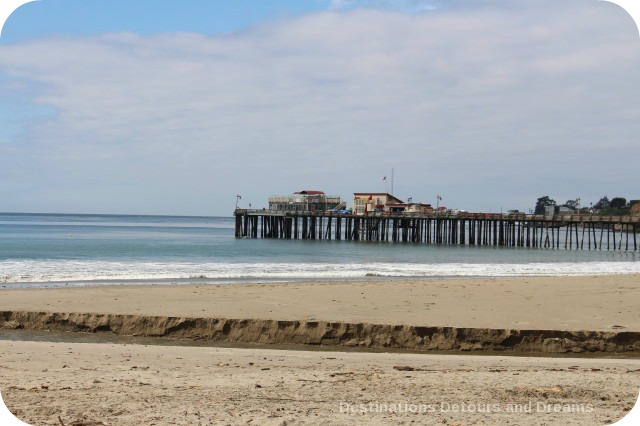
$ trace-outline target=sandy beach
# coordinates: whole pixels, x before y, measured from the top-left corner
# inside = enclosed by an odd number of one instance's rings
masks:
[[[10,283],[1,289],[0,311],[90,312],[94,313],[189,317],[324,321],[379,324],[489,328],[576,330],[592,330],[596,331],[627,330],[640,331],[640,317],[636,314],[640,295],[640,275],[610,275],[608,276],[500,278],[410,281],[323,282],[215,285],[129,285],[50,289],[11,289]]]
[[[640,388],[640,360],[507,357],[456,355],[391,354],[291,351],[252,349],[34,342],[2,342],[0,386],[7,406],[22,419],[34,425],[60,425],[58,415],[65,424],[84,419],[111,425],[265,424],[270,425],[321,424],[334,425],[357,424],[546,424],[603,425],[618,420],[633,406]]]
[[[307,328],[295,328],[298,337],[325,324],[354,324],[371,335],[383,330],[366,324],[387,325],[393,334],[425,327],[455,327],[453,340],[460,339],[465,328],[495,330],[544,330],[556,332],[591,333],[594,339],[621,332],[633,341],[640,328],[637,306],[640,287],[640,276],[622,276],[408,281],[243,284],[239,285],[119,286],[51,289],[2,289],[0,299],[2,346],[0,353],[0,388],[8,408],[32,424],[70,424],[74,421],[92,421],[112,425],[157,424],[576,424],[609,424],[621,418],[634,404],[640,388],[640,361],[635,350],[621,358],[613,353],[591,355],[566,353],[559,357],[466,355],[428,353],[374,353],[358,350],[327,352],[328,337],[295,347],[309,350],[323,344],[323,351],[269,349],[281,324],[304,324]],[[196,322],[187,318],[233,318],[233,324],[253,324],[252,337],[261,347],[176,346],[172,344],[81,343],[69,341],[19,341],[5,336],[16,328],[21,334],[33,330],[63,330],[70,324],[93,324],[94,332],[146,335],[138,331],[162,329],[157,335],[193,339],[183,331]],[[237,342],[233,332],[221,335]],[[276,324],[276,330],[264,324]]]

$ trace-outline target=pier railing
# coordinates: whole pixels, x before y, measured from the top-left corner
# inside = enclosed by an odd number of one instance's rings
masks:
[[[354,215],[332,211],[276,211],[264,209],[238,209],[234,213],[236,219],[235,234],[237,238],[266,238],[319,240],[323,239],[451,244],[478,246],[499,246],[580,249],[621,250],[638,250],[638,233],[640,229],[640,216],[556,215],[552,217],[541,215],[517,214],[452,212],[414,213],[397,213],[379,212],[362,215]]]

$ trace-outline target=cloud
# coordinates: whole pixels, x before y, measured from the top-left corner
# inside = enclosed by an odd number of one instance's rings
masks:
[[[207,214],[229,214],[238,192],[255,206],[262,206],[271,193],[287,193],[308,187],[347,196],[353,191],[385,189],[379,178],[395,166],[397,195],[431,202],[436,193],[445,193],[452,207],[487,210],[502,203],[524,210],[523,197],[533,201],[545,192],[558,199],[617,192],[634,199],[635,184],[629,180],[636,168],[640,114],[638,107],[640,51],[634,28],[620,25],[624,14],[597,2],[558,2],[487,2],[480,8],[450,3],[456,8],[423,14],[407,14],[382,10],[331,11],[259,26],[247,31],[221,36],[176,33],[147,36],[125,33],[78,38],[44,38],[0,48],[0,75],[26,86],[21,92],[32,104],[56,113],[23,118],[23,136],[0,144],[0,192],[6,210],[48,210]],[[0,80],[0,94],[7,90]]]
[[[360,8],[370,8],[408,12],[421,12],[438,10],[442,7],[441,2],[434,0],[331,0],[330,9],[335,10],[350,10]]]

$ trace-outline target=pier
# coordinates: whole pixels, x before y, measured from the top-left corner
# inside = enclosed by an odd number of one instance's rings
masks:
[[[333,211],[283,211],[235,209],[235,237],[240,238],[256,238],[279,239],[371,241],[479,246],[545,248],[556,249],[638,251],[640,217],[629,216],[566,215],[549,217],[542,215],[474,213],[449,214],[440,212],[427,214],[381,213],[362,215],[340,214]]]

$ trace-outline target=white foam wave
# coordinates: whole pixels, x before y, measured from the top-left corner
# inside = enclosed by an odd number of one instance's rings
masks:
[[[368,276],[417,278],[440,277],[467,277],[562,276],[598,275],[640,273],[640,261],[618,262],[533,263],[504,264],[486,263],[440,263],[436,264],[416,263],[348,263],[194,263],[93,261],[61,260],[21,260],[0,262],[0,283],[46,283],[127,280],[207,279],[216,280],[263,279],[346,279],[363,278]]]

